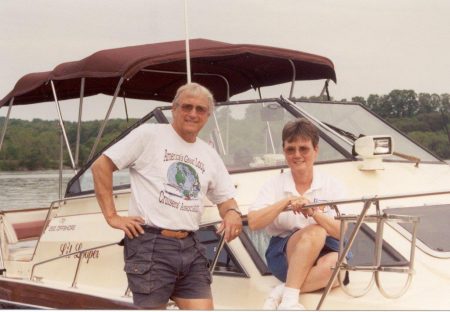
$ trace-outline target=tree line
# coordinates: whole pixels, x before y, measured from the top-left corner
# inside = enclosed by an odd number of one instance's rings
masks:
[[[394,90],[386,95],[370,95],[366,98],[360,96],[352,97],[351,101],[361,103],[421,145],[427,148],[443,159],[450,159],[450,137],[449,126],[450,104],[450,94],[440,94],[417,93],[412,90]],[[8,128],[0,155],[0,171],[23,170],[55,169],[59,168],[60,151],[60,135],[58,122],[36,119],[29,121],[17,119],[11,119],[8,123]],[[82,125],[78,163],[83,164],[87,161],[102,121],[85,121]],[[112,119],[107,122],[103,137],[98,146],[97,152],[136,120]],[[77,132],[77,122],[65,122],[68,139],[74,154]],[[64,148],[64,166],[70,166],[70,160],[66,148]],[[0,116],[0,129],[3,129],[5,118]],[[317,100],[317,97],[310,97],[309,100]]]
[[[380,96],[372,94],[366,99],[362,97],[353,97],[352,101],[361,103],[384,119],[389,123],[404,133],[414,141],[427,148],[443,159],[450,159],[450,131],[449,127],[450,105],[450,93],[441,94],[417,93],[413,90],[392,90],[389,94]]]
[[[55,169],[59,168],[61,151],[60,145],[61,141],[61,133],[59,123],[57,120],[51,121],[39,119],[34,119],[31,121],[16,119],[10,119],[2,148],[0,152],[0,170],[4,171],[27,170]],[[97,121],[87,121],[82,123],[80,134],[80,143],[78,161],[79,164],[84,164],[87,160],[89,156],[102,122]],[[97,150],[98,151],[111,141],[136,120],[110,119],[106,125],[103,136],[98,145]],[[77,134],[77,122],[65,122],[65,126],[68,139],[70,143],[73,155],[75,152],[75,145]],[[66,147],[64,147],[63,151],[64,167],[71,167],[71,162]],[[2,129],[5,121],[5,117],[0,117],[0,129]]]

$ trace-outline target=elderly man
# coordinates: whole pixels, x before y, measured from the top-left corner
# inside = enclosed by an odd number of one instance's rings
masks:
[[[211,279],[204,247],[200,244],[196,234],[203,211],[203,197],[207,196],[210,201],[217,205],[223,221],[218,231],[224,235],[227,242],[233,239],[242,231],[241,216],[234,198],[235,189],[223,162],[213,148],[196,136],[206,123],[214,105],[214,99],[209,90],[197,83],[189,83],[179,88],[172,103],[173,124],[145,124],[135,129],[96,160],[92,167],[97,199],[107,222],[111,227],[125,231],[125,268],[134,303],[142,308],[164,309],[170,297],[182,309],[213,309],[213,302],[211,292]],[[112,193],[112,171],[129,167],[131,183],[131,194],[129,208],[129,216],[121,216],[116,213]]]

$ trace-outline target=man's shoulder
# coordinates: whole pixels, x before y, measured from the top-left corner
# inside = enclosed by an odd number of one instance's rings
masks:
[[[137,127],[137,129],[142,129],[145,131],[150,131],[164,129],[169,129],[170,124],[151,123],[150,123],[145,123]]]
[[[135,129],[134,130],[136,133],[145,134],[145,135],[154,133],[158,135],[170,130],[169,128],[169,124],[154,124],[146,123],[139,126]]]
[[[209,153],[214,154],[214,156],[216,156],[220,157],[216,150],[213,146],[202,139],[198,137],[197,136],[196,142],[197,146],[202,149]]]

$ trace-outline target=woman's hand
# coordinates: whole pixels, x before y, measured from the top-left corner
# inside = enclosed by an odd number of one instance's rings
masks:
[[[310,202],[306,197],[300,196],[301,197],[296,197],[290,200],[290,205],[292,209],[295,214],[300,213],[302,213],[305,217],[305,219],[308,215],[308,210],[310,215],[312,213],[311,208],[305,209],[303,209],[304,206],[308,204],[310,204]]]

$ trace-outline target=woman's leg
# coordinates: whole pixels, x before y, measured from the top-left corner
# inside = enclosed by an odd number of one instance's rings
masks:
[[[286,252],[288,263],[288,269],[286,283],[286,287],[292,288],[301,289],[308,275],[325,243],[326,233],[325,229],[317,225],[311,225],[298,231],[292,235],[287,244],[286,248]]]
[[[324,288],[328,283],[333,271],[332,268],[336,265],[338,258],[338,252],[330,252],[319,258],[316,264],[310,270],[301,288],[301,292],[311,292],[320,289]],[[333,287],[337,286],[339,282],[336,281]]]

